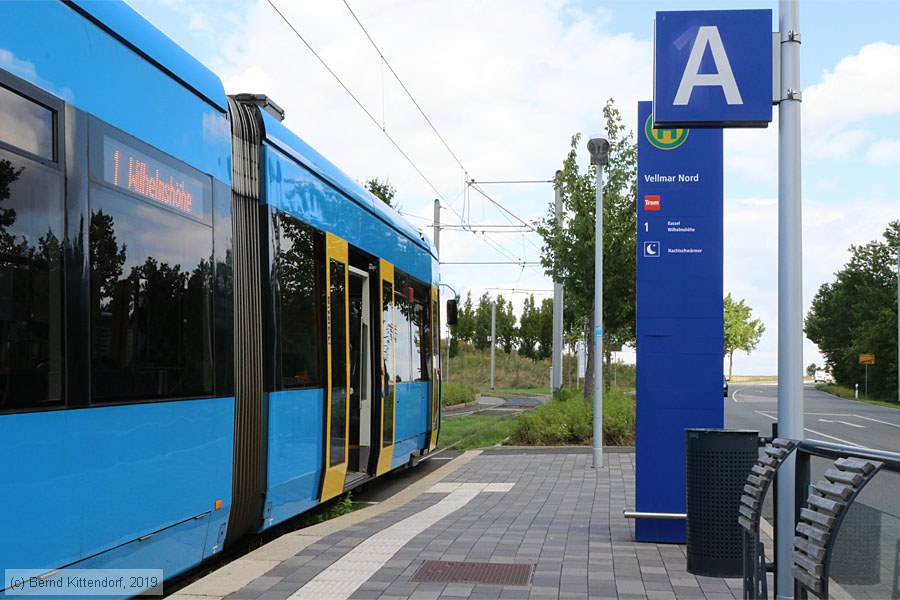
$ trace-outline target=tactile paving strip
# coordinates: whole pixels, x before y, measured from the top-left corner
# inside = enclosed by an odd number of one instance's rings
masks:
[[[491,585],[522,586],[529,585],[533,568],[533,564],[485,563],[436,561],[430,560],[425,561],[410,580],[418,582],[464,583]]]

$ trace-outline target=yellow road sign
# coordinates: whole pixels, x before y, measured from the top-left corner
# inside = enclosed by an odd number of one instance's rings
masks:
[[[875,354],[859,354],[859,364],[875,364]]]

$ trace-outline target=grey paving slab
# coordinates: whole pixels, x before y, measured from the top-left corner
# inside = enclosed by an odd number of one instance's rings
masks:
[[[606,469],[591,469],[591,454],[582,450],[505,450],[498,452],[467,453],[430,474],[427,487],[405,490],[405,501],[392,506],[386,501],[332,521],[317,539],[305,538],[305,546],[298,545],[296,553],[230,594],[231,599],[284,598],[319,584],[322,594],[303,596],[330,600],[326,585],[347,583],[340,569],[348,554],[361,565],[371,563],[371,572],[350,591],[338,597],[352,600],[403,598],[426,600],[457,599],[513,600],[579,598],[741,598],[741,579],[698,578],[686,572],[685,549],[681,545],[635,543],[633,523],[622,516],[623,508],[634,505],[634,453],[606,452]],[[419,582],[412,579],[425,560],[531,564],[534,570],[528,585],[509,586],[454,582]],[[394,532],[441,508],[456,488],[477,484],[513,484],[506,492],[481,491],[453,510],[394,543]],[[370,554],[355,554],[368,547]],[[427,491],[437,484],[437,491]]]

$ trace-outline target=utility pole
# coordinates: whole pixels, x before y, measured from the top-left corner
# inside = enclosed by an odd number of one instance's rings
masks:
[[[563,286],[561,282],[554,282],[553,310],[552,357],[551,384],[551,393],[562,386],[563,336]],[[560,187],[556,186],[555,191],[555,205],[557,224],[561,226],[563,221],[562,212],[562,200]],[[557,178],[561,171],[556,171]]]
[[[492,303],[491,328],[491,357],[490,380],[490,389],[494,391],[495,383],[495,359],[496,337],[496,303],[494,300]]]
[[[803,359],[802,259],[801,178],[801,117],[799,0],[779,0],[779,16],[781,79],[779,93],[779,142],[778,309],[778,435],[800,441],[804,438]],[[795,455],[791,455],[778,470],[777,501],[777,559],[776,596],[780,599],[791,599],[795,593],[791,571],[793,542],[795,527]]]
[[[438,254],[438,261],[440,258],[440,205],[439,199],[434,199],[434,243],[436,250]]]
[[[593,428],[593,468],[603,468],[602,388],[603,324],[602,316],[603,248],[603,168],[608,163],[609,143],[605,138],[593,138],[588,143],[588,149],[591,155],[591,164],[596,166],[595,203],[595,235],[594,318],[595,327],[594,338],[593,390],[594,394],[593,405],[594,409]]]

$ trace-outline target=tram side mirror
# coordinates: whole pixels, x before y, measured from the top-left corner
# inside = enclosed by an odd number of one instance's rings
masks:
[[[448,300],[446,304],[446,321],[449,326],[453,326],[457,325],[458,321],[458,312],[457,299],[453,298]]]

